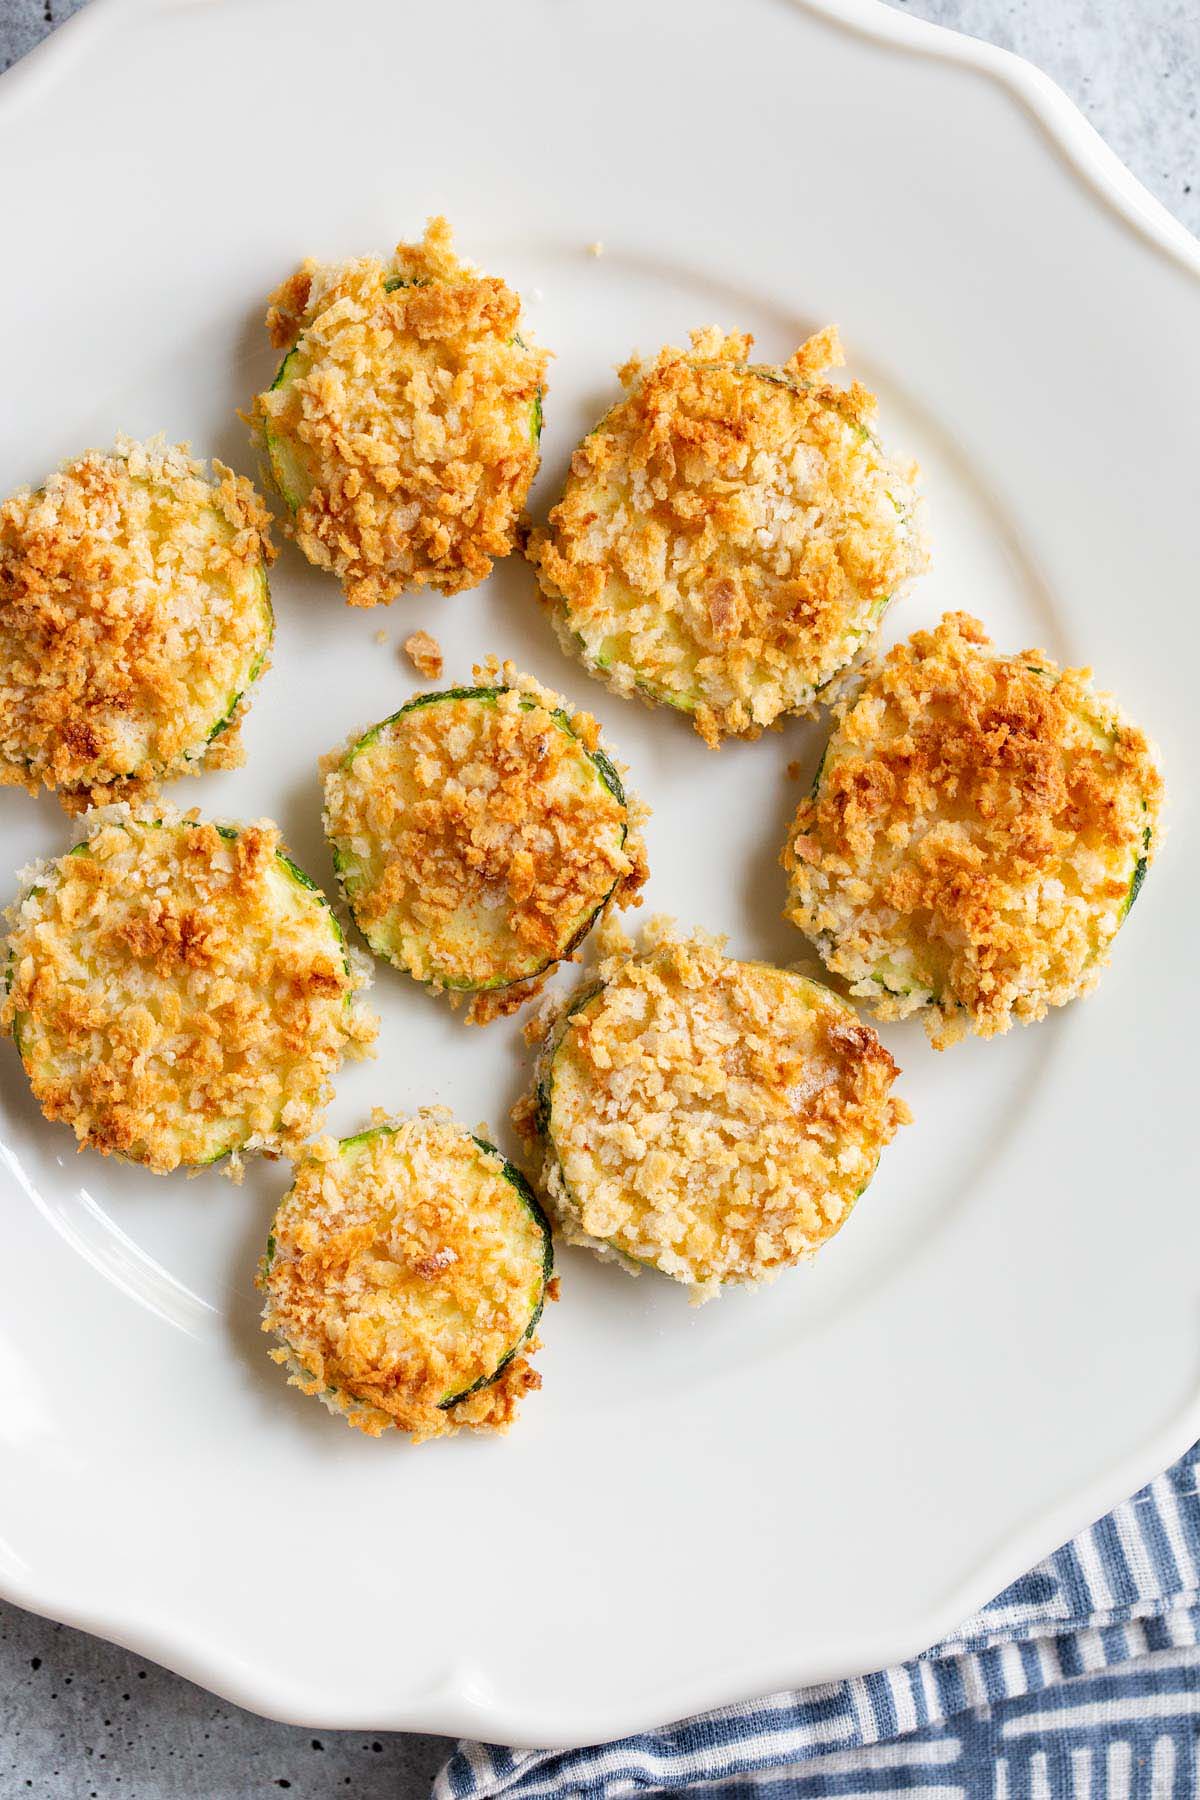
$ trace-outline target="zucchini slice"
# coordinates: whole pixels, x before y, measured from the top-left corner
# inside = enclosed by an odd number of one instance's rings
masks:
[[[482,275],[455,257],[445,220],[433,220],[420,244],[399,244],[390,266],[370,257],[334,266],[305,265],[273,295],[268,321],[275,343],[288,346],[270,386],[255,401],[255,419],[273,482],[288,509],[291,534],[309,561],[338,575],[352,605],[385,604],[404,591],[429,585],[450,594],[478,584],[515,546],[521,512],[538,465],[546,355],[520,335],[520,298],[497,279]]]
[[[72,811],[114,797],[124,784],[168,778],[203,763],[236,721],[248,690],[265,666],[275,626],[267,578],[267,515],[250,484],[218,468],[219,481],[181,448],[119,439],[112,453],[91,452],[65,466],[36,493],[20,492],[0,507],[0,563],[7,599],[0,622],[0,655],[7,672],[9,698],[0,732],[0,779],[58,789]]]
[[[273,1221],[258,1281],[266,1296],[264,1325],[284,1346],[275,1354],[296,1384],[372,1435],[393,1426],[424,1439],[467,1425],[493,1427],[507,1423],[513,1400],[530,1381],[527,1368],[513,1368],[532,1341],[554,1267],[549,1223],[524,1178],[488,1141],[470,1135],[441,1110],[429,1109],[399,1124],[380,1124],[340,1141],[333,1157],[304,1157]]]
[[[342,891],[359,929],[374,953],[435,988],[478,995],[529,984],[575,951],[602,911],[635,876],[628,803],[619,775],[596,739],[593,721],[568,715],[554,695],[505,683],[447,690],[418,697],[352,742],[326,780],[326,826]]]
[[[862,389],[840,390],[815,379],[816,364],[839,353],[833,339],[822,339],[804,373],[746,361],[747,339],[698,333],[692,354],[666,349],[651,367],[623,372],[629,390],[577,449],[563,496],[551,513],[548,530],[532,534],[529,553],[565,644],[613,687],[689,714],[710,743],[729,733],[754,734],[786,713],[809,713],[875,637],[889,600],[924,563],[913,474],[890,461],[866,423],[872,402]]]
[[[986,1036],[1043,1015],[1094,986],[1153,857],[1161,784],[1154,750],[1082,670],[1060,669],[1041,652],[1002,656],[967,615],[948,615],[934,632],[918,633],[870,671],[825,748],[810,795],[800,804],[782,860],[789,874],[788,916],[812,939],[826,964],[886,1019],[921,1013],[935,1044],[943,1048],[969,1031]]]
[[[708,1296],[727,1282],[758,1282],[811,1255],[840,1228],[874,1172],[880,1152],[907,1114],[889,1096],[898,1069],[875,1035],[837,995],[793,972],[727,958],[713,939],[661,936],[646,952],[614,959],[566,1006],[545,1042],[535,1077],[533,1123],[542,1147],[544,1185],[567,1237],[626,1264],[655,1268]]]
[[[276,1151],[297,1144],[316,1123],[329,1094],[329,1075],[371,1032],[350,1002],[357,986],[340,928],[323,895],[281,849],[274,826],[215,826],[188,819],[138,819],[103,816],[75,850],[42,868],[11,913],[4,1024],[16,1043],[34,1094],[49,1119],[70,1122],[80,1143],[162,1172],[218,1162],[253,1147]]]

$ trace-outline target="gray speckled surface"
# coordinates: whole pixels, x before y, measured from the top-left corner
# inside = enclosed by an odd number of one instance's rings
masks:
[[[409,1799],[424,1793],[447,1747],[443,1739],[393,1734],[319,1733],[265,1722],[128,1653],[0,1603],[0,1800],[36,1794],[98,1800],[193,1800],[235,1800],[289,1790],[297,1796]],[[1062,84],[1135,174],[1191,229],[1200,233],[1200,8],[1191,0],[956,0],[897,0],[903,9],[1027,55]],[[0,0],[0,69],[8,66],[79,6],[83,0]]]

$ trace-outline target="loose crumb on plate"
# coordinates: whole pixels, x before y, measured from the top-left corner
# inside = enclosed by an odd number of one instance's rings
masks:
[[[432,635],[422,629],[412,633],[404,640],[403,649],[406,656],[422,676],[431,680],[439,678],[443,672],[444,660],[440,644]]]

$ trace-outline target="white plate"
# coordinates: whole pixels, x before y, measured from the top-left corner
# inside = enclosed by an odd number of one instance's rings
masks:
[[[269,377],[262,298],[301,255],[384,250],[444,209],[465,251],[518,283],[554,363],[538,508],[553,499],[572,445],[613,393],[612,364],[710,321],[752,329],[772,359],[832,318],[882,403],[885,437],[924,462],[937,564],[892,624],[905,632],[954,606],[980,613],[998,641],[1089,662],[1162,741],[1173,828],[1097,997],[1033,1029],[935,1056],[917,1024],[887,1031],[917,1122],[887,1154],[869,1197],[813,1269],[693,1312],[679,1289],[563,1255],[563,1301],[545,1321],[544,1384],[508,1441],[367,1442],[282,1385],[259,1337],[251,1274],[286,1168],[260,1166],[239,1192],[218,1177],[161,1180],[85,1155],[36,1115],[11,1046],[2,1046],[4,1202],[0,1223],[0,1588],[20,1603],[118,1639],[257,1710],[325,1726],[415,1727],[545,1744],[600,1738],[771,1687],[838,1676],[914,1652],[1179,1451],[1195,1434],[1200,1246],[1195,1119],[1197,653],[1195,420],[1200,412],[1200,249],[1120,169],[1054,88],[1016,61],[855,0],[800,9],[766,0],[512,0],[509,5],[101,0],[0,85],[0,185],[4,191],[0,483],[5,489],[115,431],[164,431],[251,468],[236,409]],[[414,685],[394,646],[417,623],[437,633],[453,679],[495,649],[597,710],[652,806],[650,908],[728,932],[738,952],[787,960],[802,946],[782,920],[777,851],[796,792],[784,765],[814,760],[820,732],[804,726],[711,755],[678,719],[615,700],[560,656],[517,560],[472,595],[356,614],[288,549],[275,576],[279,644],[246,726],[247,766],[173,790],[219,815],[274,815],[306,868],[330,882],[318,817],[317,754],[397,706]],[[372,1107],[440,1101],[501,1131],[525,1071],[515,1023],[472,1033],[400,975],[382,970],[380,1058],[341,1077],[332,1124],[352,1130]],[[64,843],[56,805],[9,793],[0,806],[6,867]]]

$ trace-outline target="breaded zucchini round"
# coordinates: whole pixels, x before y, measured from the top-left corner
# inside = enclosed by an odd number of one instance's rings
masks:
[[[711,745],[727,734],[755,735],[785,714],[812,712],[823,690],[875,638],[886,605],[926,561],[915,495],[916,468],[889,460],[873,434],[874,398],[857,383],[844,390],[821,378],[821,371],[844,360],[832,328],[807,342],[780,368],[749,362],[752,337],[710,329],[692,334],[692,351],[665,348],[648,367],[634,360],[619,372],[627,392],[576,450],[563,496],[527,547],[565,646],[618,691],[679,708]]]
[[[630,1265],[648,1264],[709,1298],[724,1283],[756,1283],[810,1256],[840,1228],[873,1174],[880,1152],[909,1113],[889,1092],[899,1070],[876,1036],[837,995],[795,973],[723,956],[719,939],[679,936],[655,921],[642,951],[613,955],[562,1010],[540,1052],[533,1095],[516,1111],[517,1122],[542,1146],[544,1186],[566,1238]]]
[[[35,1097],[49,1120],[70,1122],[80,1143],[163,1172],[229,1158],[236,1178],[243,1151],[294,1149],[315,1126],[330,1095],[329,1077],[346,1053],[360,1053],[374,1033],[374,1021],[351,1002],[363,978],[352,970],[340,929],[323,896],[279,847],[279,830],[268,822],[234,827],[187,817],[137,818],[124,806],[91,816],[89,834],[66,855],[27,871],[23,895],[9,911],[6,997],[0,1021],[17,1045]]]
[[[270,389],[255,400],[256,422],[276,485],[291,515],[290,531],[310,562],[339,576],[351,605],[386,603],[405,590],[430,585],[449,595],[473,586],[487,577],[495,559],[511,554],[519,516],[538,466],[546,356],[522,336],[520,298],[499,278],[482,275],[454,255],[447,222],[431,219],[422,244],[399,244],[389,265],[370,257],[333,266],[308,261],[272,295],[266,321],[273,345],[287,352]]]
[[[601,746],[599,727],[588,714],[568,714],[560,697],[507,665],[491,663],[476,671],[478,685],[418,696],[326,762],[325,823],[346,902],[373,952],[438,990],[475,995],[470,1017],[476,1024],[523,1003],[557,962],[571,956],[606,907],[633,902],[645,876],[637,802],[627,797],[618,771]]]
[[[68,811],[130,795],[159,779],[241,761],[235,731],[247,690],[266,664],[274,627],[266,570],[274,555],[268,534],[268,516],[250,483],[214,462],[215,478],[181,446],[119,438],[112,452],[91,451],[60,469],[38,491],[20,490],[0,507],[0,783],[56,789]]]
[[[294,1185],[277,1210],[257,1281],[266,1295],[263,1329],[278,1336],[283,1347],[271,1353],[296,1385],[373,1437],[394,1426],[419,1442],[464,1428],[507,1430],[522,1395],[541,1384],[529,1361],[553,1266],[550,1226],[523,1177],[492,1145],[466,1132],[443,1109],[428,1109],[401,1123],[381,1123],[352,1137],[316,1145],[296,1166]]]
[[[1153,749],[1110,698],[1094,690],[1088,669],[1060,669],[1042,650],[996,653],[977,619],[954,613],[889,652],[841,708],[811,794],[800,804],[782,860],[789,877],[788,915],[814,942],[827,965],[884,1020],[921,1012],[933,1043],[941,1049],[970,1032],[986,1037],[1037,1019],[1096,985],[1110,944],[1140,887],[1156,845],[1162,786]]]

